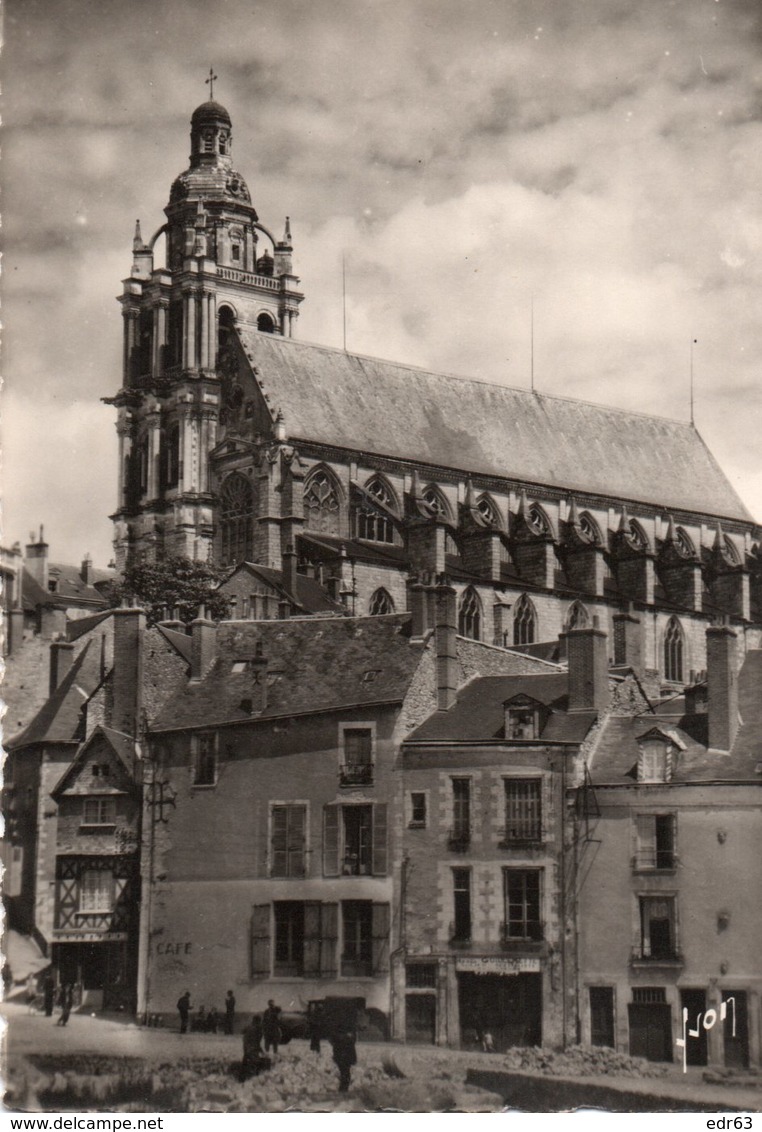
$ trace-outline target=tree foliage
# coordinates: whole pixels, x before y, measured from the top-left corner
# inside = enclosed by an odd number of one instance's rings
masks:
[[[225,570],[180,556],[170,556],[159,562],[142,562],[134,564],[126,570],[121,581],[114,585],[111,604],[118,607],[124,601],[145,607],[148,624],[154,624],[169,617],[189,623],[199,615],[199,609],[205,607],[207,616],[215,620],[224,619],[228,614],[230,600],[217,589],[227,574]]]

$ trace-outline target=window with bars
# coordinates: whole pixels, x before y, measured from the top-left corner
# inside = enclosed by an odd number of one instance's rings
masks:
[[[642,1005],[650,1005],[666,1003],[666,987],[645,986],[645,987],[632,987],[633,1002]]]
[[[114,797],[93,797],[84,799],[83,808],[83,825],[114,825],[116,820],[116,803]]]
[[[424,988],[436,988],[437,982],[437,967],[436,963],[412,963],[407,965],[406,970],[406,986],[413,989]]]
[[[217,778],[217,751],[218,737],[216,732],[206,732],[192,736],[193,770],[193,786],[212,786],[216,784]]]
[[[511,869],[504,869],[505,920],[504,925],[504,940],[520,939],[538,941],[543,939],[543,926],[541,916],[541,869]]]
[[[79,910],[84,913],[100,913],[112,911],[114,905],[115,883],[113,872],[107,869],[84,869],[80,876],[80,893]]]
[[[307,806],[300,805],[273,805],[271,811],[271,875],[275,877],[304,877],[306,869],[306,826]]]
[[[539,842],[542,837],[542,829],[541,794],[542,782],[540,778],[518,779],[510,778],[505,780],[505,803],[506,809],[505,842]]]
[[[635,867],[640,870],[672,870],[676,865],[676,819],[674,814],[642,814],[636,816],[636,848]]]
[[[458,631],[461,636],[476,640],[481,640],[481,604],[477,593],[473,587],[468,587],[461,598],[458,619]]]

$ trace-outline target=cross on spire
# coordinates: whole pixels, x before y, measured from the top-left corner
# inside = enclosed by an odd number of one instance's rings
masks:
[[[209,76],[205,81],[205,84],[208,84],[210,88],[209,98],[213,101],[213,85],[215,80],[219,77],[213,72],[213,68],[210,67]]]

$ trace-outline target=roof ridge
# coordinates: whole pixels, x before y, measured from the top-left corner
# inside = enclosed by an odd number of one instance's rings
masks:
[[[274,344],[280,347],[286,345],[296,348],[306,346],[332,354],[364,361],[375,362],[418,373],[499,389],[503,389],[537,399],[544,399],[582,405],[587,407],[628,416],[635,416],[650,420],[658,420],[677,425],[689,431],[696,432],[705,448],[705,443],[691,421],[622,407],[556,393],[546,393],[531,389],[475,377],[450,371],[437,370],[374,355],[367,355],[301,339],[279,338]]]

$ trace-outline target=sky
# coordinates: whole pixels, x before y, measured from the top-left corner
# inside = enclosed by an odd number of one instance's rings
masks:
[[[209,96],[204,80],[213,65],[216,97],[232,114],[234,166],[244,175],[261,221],[279,236],[290,215],[297,270],[305,293],[297,333],[304,340],[342,347],[342,256],[346,266],[347,345],[349,350],[512,386],[537,390],[685,420],[690,418],[690,368],[694,368],[695,424],[751,513],[761,521],[762,347],[762,7],[754,0],[396,0],[5,0],[1,184],[3,189],[2,368],[3,546],[25,540],[42,522],[54,561],[79,562],[87,551],[101,567],[112,557],[110,515],[116,504],[115,409],[100,402],[120,387],[122,338],[118,293],[131,265],[131,242],[137,217],[147,238],[162,225],[171,182],[188,166],[190,113]]]

